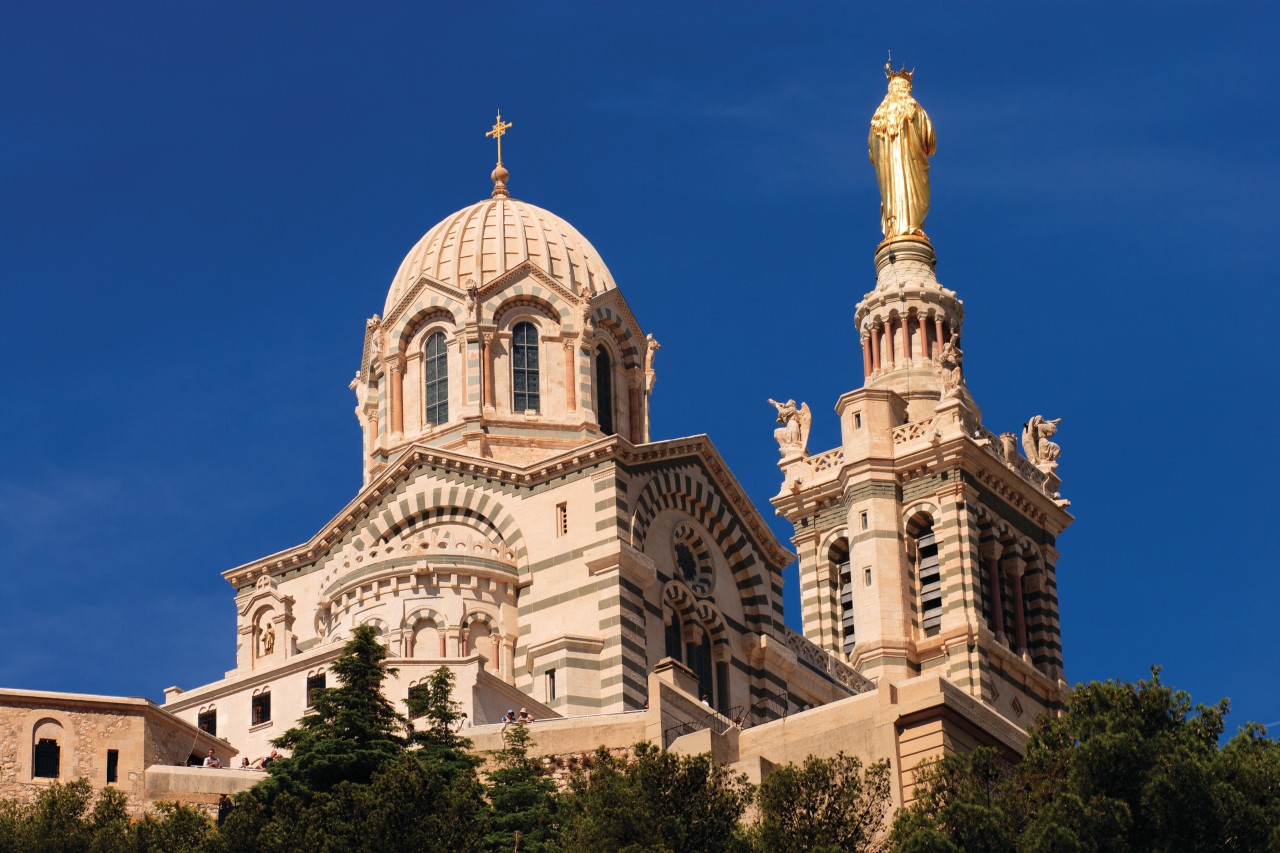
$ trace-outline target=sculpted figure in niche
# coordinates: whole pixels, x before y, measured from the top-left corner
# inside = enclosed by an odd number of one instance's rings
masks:
[[[939,365],[941,370],[942,386],[942,398],[956,396],[964,384],[962,367],[963,353],[958,344],[957,339],[953,338],[945,344],[940,354]]]
[[[262,635],[261,639],[263,656],[269,656],[274,653],[275,643],[275,635],[274,628],[272,623],[268,623],[265,630]]]
[[[793,398],[783,403],[770,399],[767,401],[777,409],[777,422],[784,426],[774,430],[774,435],[783,457],[797,452],[804,453],[811,425],[811,414],[806,402],[797,407]]]
[[[1050,471],[1056,470],[1060,453],[1060,446],[1049,439],[1055,435],[1062,418],[1048,420],[1039,415],[1035,415],[1024,426],[1022,439],[1024,451],[1029,461],[1041,468]]]
[[[885,70],[888,81],[888,94],[872,116],[868,145],[870,161],[874,165],[881,197],[882,230],[886,240],[903,235],[925,236],[922,226],[929,209],[930,195],[927,158],[935,153],[936,141],[932,124],[926,112],[910,95],[913,72],[905,70],[893,71],[890,63],[886,63]]]

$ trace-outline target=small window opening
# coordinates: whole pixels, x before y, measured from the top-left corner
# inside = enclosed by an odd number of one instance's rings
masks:
[[[212,709],[198,713],[197,724],[200,730],[213,736],[217,736],[217,717],[216,710]]]
[[[306,706],[311,708],[314,704],[315,695],[318,690],[322,690],[326,688],[326,677],[324,673],[308,676],[306,680]]]
[[[864,586],[869,587],[872,585],[872,570],[869,566],[864,569]]]
[[[860,513],[860,525],[862,530],[867,530],[869,526],[869,516],[868,512],[864,511]]]
[[[251,704],[251,725],[257,725],[271,721],[271,697],[269,692],[265,692],[252,697]]]
[[[557,695],[556,690],[556,673],[555,669],[548,669],[545,674],[545,682],[546,702],[550,703],[555,700]]]
[[[860,413],[854,413],[854,428],[859,431],[862,427],[862,419]]]
[[[107,750],[106,767],[106,784],[116,783],[118,775],[118,761],[119,755],[118,750]]]
[[[556,533],[557,537],[562,537],[568,534],[567,503],[562,502],[556,505]]]

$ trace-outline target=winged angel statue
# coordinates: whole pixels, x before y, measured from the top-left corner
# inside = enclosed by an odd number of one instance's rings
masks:
[[[777,420],[782,426],[774,431],[774,436],[779,445],[780,452],[784,457],[805,452],[811,424],[811,413],[807,403],[803,403],[797,408],[796,402],[792,399],[782,403],[769,398],[768,402],[777,409]]]

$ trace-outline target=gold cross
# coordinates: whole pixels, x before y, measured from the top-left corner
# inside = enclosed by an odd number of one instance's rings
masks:
[[[500,109],[496,118],[496,122],[491,130],[484,135],[493,138],[497,141],[497,165],[502,167],[501,146],[501,138],[513,124],[508,122],[502,122]]]

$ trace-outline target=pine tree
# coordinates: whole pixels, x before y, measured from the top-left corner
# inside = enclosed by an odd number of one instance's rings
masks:
[[[430,675],[426,681],[411,690],[406,703],[416,723],[409,734],[409,741],[415,748],[414,752],[422,761],[439,767],[449,779],[460,773],[473,774],[479,760],[466,751],[472,745],[470,740],[457,733],[461,717],[458,704],[452,698],[454,676],[449,668],[442,666]]]
[[[377,771],[405,751],[405,738],[399,734],[407,723],[382,694],[382,684],[387,676],[396,672],[383,664],[388,652],[378,641],[376,629],[370,625],[357,628],[329,669],[339,682],[338,686],[316,691],[312,699],[313,710],[272,744],[292,751],[288,757],[270,764],[268,770],[281,789],[289,790],[304,797],[311,793],[327,791],[343,780],[366,785]],[[272,786],[265,786],[269,799]]]
[[[532,738],[526,725],[517,722],[503,730],[504,749],[497,755],[497,767],[488,776],[488,792],[492,810],[490,831],[485,840],[486,849],[495,853],[518,850],[533,853],[550,850],[558,837],[558,811],[555,785],[541,763],[527,756]]]

